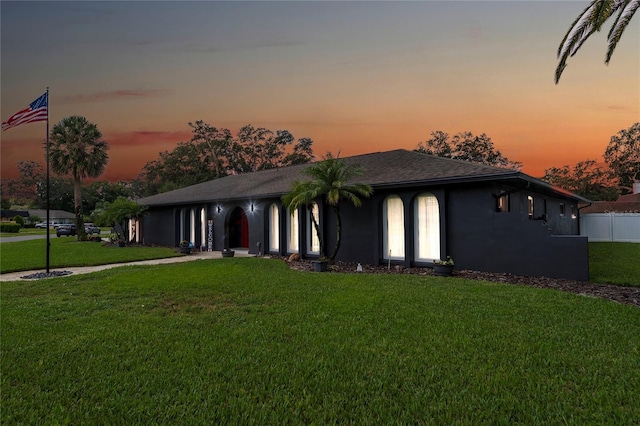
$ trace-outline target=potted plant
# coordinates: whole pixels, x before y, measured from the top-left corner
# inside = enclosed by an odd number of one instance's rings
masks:
[[[185,254],[190,254],[192,249],[191,245],[190,244],[187,240],[182,240],[179,245],[179,252]]]
[[[327,270],[327,266],[330,260],[325,257],[322,257],[317,260],[313,260],[312,263],[314,267],[314,271],[317,272],[324,272]]]
[[[437,276],[451,276],[453,271],[454,265],[453,259],[448,255],[446,260],[434,260],[433,274]]]
[[[125,241],[121,239],[117,233],[111,233],[109,236],[109,241],[113,244],[117,245],[119,247],[125,247]]]

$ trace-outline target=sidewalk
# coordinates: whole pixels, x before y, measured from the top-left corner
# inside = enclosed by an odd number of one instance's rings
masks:
[[[180,263],[189,261],[209,259],[222,259],[221,251],[214,251],[210,252],[194,252],[189,255],[174,257],[130,262],[81,267],[50,268],[50,272],[61,271],[69,271],[73,275],[90,273],[113,268],[122,266],[139,265],[152,265],[161,264]],[[40,272],[47,272],[44,268],[39,270],[15,272],[10,273],[0,274],[0,282],[15,281],[34,281],[31,279],[24,279],[20,277],[31,275]],[[240,250],[234,249],[235,252],[234,257],[255,257],[254,253],[249,255],[247,250]]]

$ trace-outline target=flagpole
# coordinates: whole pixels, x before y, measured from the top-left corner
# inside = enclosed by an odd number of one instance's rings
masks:
[[[49,90],[48,86],[46,90],[47,96],[47,107],[46,142],[46,224],[46,272],[48,275],[50,271],[50,203],[50,183],[49,160]]]

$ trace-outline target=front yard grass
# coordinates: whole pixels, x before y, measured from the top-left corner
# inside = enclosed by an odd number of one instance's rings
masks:
[[[638,395],[640,387],[640,312],[637,308],[559,291],[460,279],[407,275],[320,274],[292,271],[282,261],[256,258],[193,261],[183,264],[123,267],[91,274],[35,281],[1,283],[1,387],[3,424],[379,424],[639,424]]]
[[[93,242],[78,242],[75,237],[62,237],[58,238],[54,236],[50,241],[50,268],[57,268],[79,266],[88,266],[153,259],[176,256],[181,255],[172,248],[162,247],[131,246],[122,248],[116,246]],[[17,271],[38,270],[46,269],[46,238],[17,242],[7,242],[0,244],[0,272],[4,273]]]

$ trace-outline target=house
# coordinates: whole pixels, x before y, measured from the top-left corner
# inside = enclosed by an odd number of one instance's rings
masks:
[[[640,180],[633,183],[633,190],[631,194],[622,195],[615,201],[598,201],[588,204],[581,208],[581,212],[584,214],[599,213],[608,213],[612,212],[621,213],[640,213]]]
[[[580,236],[578,204],[587,200],[517,171],[427,155],[407,150],[395,150],[348,157],[344,161],[361,165],[365,171],[358,181],[372,185],[375,193],[358,208],[346,203],[341,204],[343,235],[338,260],[377,265],[390,263],[406,266],[432,266],[434,260],[450,256],[456,261],[456,268],[524,275],[588,280],[588,239]],[[305,177],[300,173],[309,165],[299,165],[289,167],[230,176],[137,200],[149,207],[149,212],[137,226],[138,241],[175,247],[183,238],[204,249],[219,250],[244,246],[250,253],[286,255],[298,252],[303,259],[319,257],[318,239],[311,225],[311,213],[318,219],[326,247],[330,249],[335,243],[336,219],[321,198],[310,210],[286,211],[280,198],[290,190],[293,180]]]
[[[29,215],[28,211],[20,210],[0,210],[0,220],[3,221],[13,221],[16,216],[21,216],[27,223],[29,219]]]
[[[75,219],[74,213],[62,210],[49,210],[49,219],[50,223],[63,224],[69,224],[74,223]],[[40,218],[43,222],[46,221],[47,211],[43,209],[36,209],[34,210],[28,210],[30,216],[36,216]]]
[[[31,210],[0,210],[0,220],[5,221],[12,221],[16,215],[22,216],[27,224],[33,218],[38,218],[44,223],[46,220],[47,212],[46,210],[38,209],[34,210],[30,209]],[[70,224],[75,222],[75,214],[62,210],[49,210],[49,220],[50,224]]]

